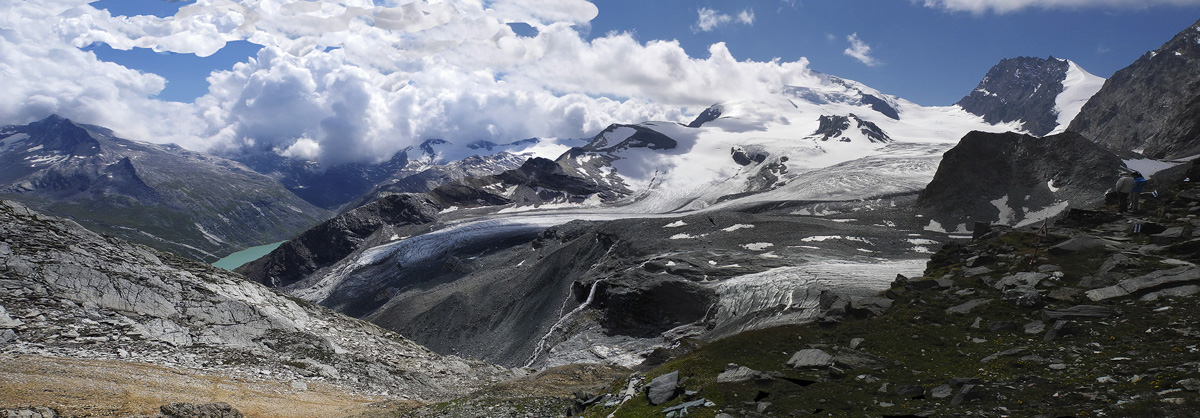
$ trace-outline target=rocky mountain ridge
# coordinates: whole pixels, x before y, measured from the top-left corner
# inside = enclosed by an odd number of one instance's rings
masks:
[[[78,124],[57,116],[26,125],[0,127],[0,197],[17,200],[41,210],[72,218],[96,230],[197,259],[212,261],[237,249],[281,240],[315,224],[327,213],[296,197],[272,180],[232,161],[189,151],[170,145],[156,145],[117,138],[105,128]]]
[[[1116,152],[1134,151],[1156,159],[1183,158],[1200,154],[1200,117],[1200,95],[1196,87],[1200,81],[1200,75],[1194,70],[1200,61],[1200,21],[1178,34],[1158,49],[1147,53],[1128,66],[1116,72],[1082,109],[1081,113],[1070,125],[1069,130],[1077,132]]]

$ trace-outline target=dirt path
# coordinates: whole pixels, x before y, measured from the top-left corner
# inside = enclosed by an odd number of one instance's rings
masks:
[[[248,380],[189,370],[175,369],[134,362],[111,360],[87,360],[24,355],[20,356],[2,355],[0,359],[0,409],[39,406],[51,407],[68,416],[122,417],[157,413],[160,405],[177,402],[207,403],[227,402],[249,417],[261,418],[306,417],[338,417],[358,414],[368,409],[368,403],[386,400],[352,393],[325,383],[308,382],[305,390],[294,388],[290,382],[271,380]]]

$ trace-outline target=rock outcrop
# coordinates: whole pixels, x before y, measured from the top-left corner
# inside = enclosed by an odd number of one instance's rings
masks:
[[[131,243],[94,234],[75,223],[39,214],[16,202],[3,201],[0,206],[0,325],[4,336],[0,351],[5,355],[54,356],[89,359],[134,360],[171,368],[212,371],[247,377],[264,376],[301,383],[322,381],[365,393],[390,393],[411,399],[440,399],[472,390],[483,384],[509,375],[505,369],[454,357],[438,355],[393,333],[297,299],[285,297],[229,272]]]
[[[950,231],[950,226],[980,222],[1013,225],[1036,222],[1062,212],[1072,207],[1088,207],[1103,201],[1105,192],[1111,188],[1124,164],[1120,158],[1077,134],[1069,132],[1040,138],[1013,133],[997,134],[973,132],[963,138],[958,145],[946,152],[932,181],[919,195],[917,206]]]

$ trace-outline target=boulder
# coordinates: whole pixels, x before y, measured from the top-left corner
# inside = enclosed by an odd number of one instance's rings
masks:
[[[1173,243],[1179,241],[1186,236],[1187,230],[1183,227],[1170,227],[1164,231],[1150,236],[1150,242],[1154,244],[1164,245]]]
[[[804,349],[795,353],[786,364],[796,368],[816,368],[827,367],[833,364],[833,356],[820,349]]]
[[[936,399],[943,399],[949,397],[953,394],[953,388],[949,385],[944,384],[936,387],[930,390],[930,396]]]
[[[731,363],[726,366],[725,370],[717,376],[717,383],[732,383],[753,380],[770,380],[774,378],[766,373],[735,364]]]
[[[852,298],[848,306],[848,313],[860,318],[884,314],[883,313],[892,306],[893,302],[891,299],[876,297],[857,297]]]
[[[650,382],[645,388],[649,402],[653,405],[658,405],[670,401],[679,395],[681,391],[679,385],[679,371],[673,371],[673,372],[657,377]]]

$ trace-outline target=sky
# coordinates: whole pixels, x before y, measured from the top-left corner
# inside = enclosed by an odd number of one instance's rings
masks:
[[[0,70],[6,85],[0,92],[0,125],[28,123],[52,114],[111,128],[124,137],[222,154],[273,152],[330,166],[353,161],[378,161],[425,139],[505,142],[532,137],[588,138],[612,123],[634,123],[647,120],[687,121],[709,105],[776,94],[786,86],[810,83],[818,72],[846,78],[922,105],[948,106],[970,93],[990,67],[1005,58],[1023,56],[1068,58],[1097,76],[1108,77],[1200,19],[1200,0],[594,0],[37,0],[0,0]]]

